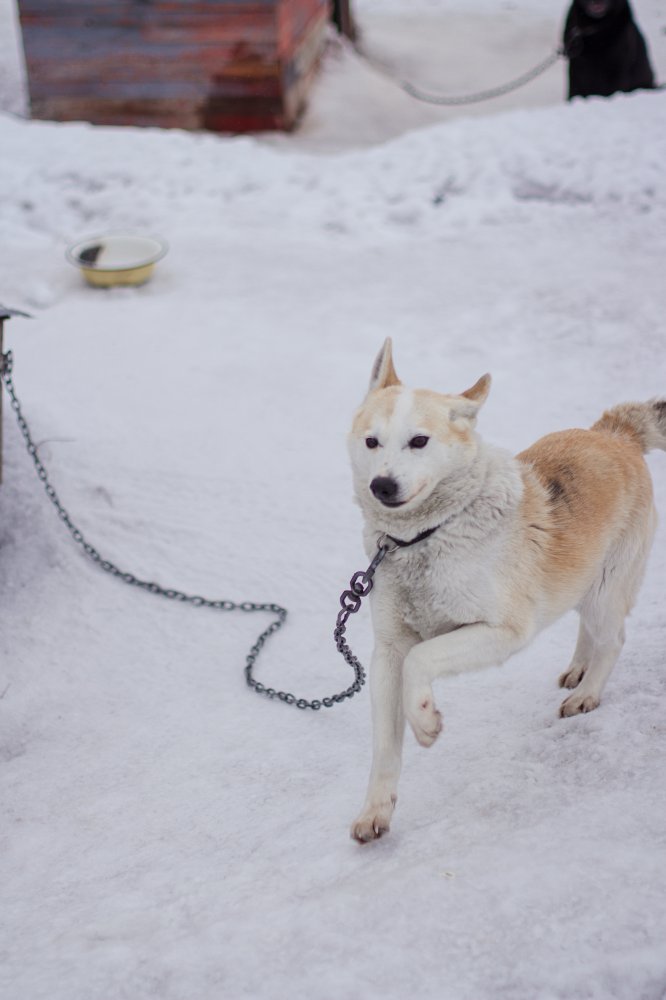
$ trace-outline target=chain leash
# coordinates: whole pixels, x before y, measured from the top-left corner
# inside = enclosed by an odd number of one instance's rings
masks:
[[[571,59],[579,57],[583,50],[585,39],[599,34],[604,28],[600,25],[582,28],[575,26],[567,33],[562,45],[531,69],[510,81],[504,84],[467,95],[449,96],[430,94],[406,80],[400,78],[388,64],[368,53],[359,42],[354,43],[354,48],[358,55],[379,72],[396,84],[411,97],[425,103],[436,105],[453,107],[482,102],[505,95],[524,86],[544,73],[561,58]]]
[[[412,83],[397,76],[388,65],[370,54],[357,43],[355,47],[358,54],[375,69],[396,84],[410,96],[422,102],[440,106],[461,106],[482,102],[505,95],[524,86],[545,72],[562,57],[566,54],[563,47],[558,48],[533,68],[507,83],[471,94],[456,96],[447,96],[431,94],[416,86]]]
[[[211,600],[199,595],[191,595],[173,588],[166,588],[155,582],[144,580],[122,569],[101,555],[72,520],[52,484],[42,461],[17,397],[12,376],[14,355],[10,351],[0,356],[0,375],[6,389],[28,452],[32,459],[38,476],[52,505],[73,539],[97,566],[122,582],[166,599],[198,607],[203,607],[218,611],[267,612],[277,616],[257,638],[247,655],[244,671],[247,685],[258,694],[304,709],[318,710],[341,702],[359,692],[365,681],[365,670],[345,640],[346,623],[350,615],[358,611],[362,600],[372,589],[375,570],[387,553],[393,550],[381,541],[377,553],[367,571],[355,573],[350,582],[350,588],[340,598],[342,609],[338,614],[334,636],[337,649],[354,672],[355,680],[348,688],[329,697],[310,700],[265,685],[253,677],[253,670],[257,659],[268,638],[283,627],[288,613],[286,609],[274,603],[236,602],[228,600]]]

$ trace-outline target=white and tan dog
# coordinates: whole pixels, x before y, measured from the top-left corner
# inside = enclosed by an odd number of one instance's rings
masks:
[[[484,443],[474,430],[476,416],[491,387],[488,374],[459,396],[405,388],[396,376],[388,339],[375,363],[367,397],[355,417],[349,441],[356,495],[365,520],[364,540],[368,556],[374,555],[382,533],[394,549],[378,570],[371,599],[375,644],[371,665],[373,760],[366,801],[352,828],[352,836],[363,843],[387,832],[396,800],[406,719],[420,744],[430,747],[442,729],[432,690],[433,679],[501,663],[569,609],[580,612],[580,629],[572,662],[560,678],[560,685],[573,690],[559,708],[563,717],[597,708],[602,690],[624,644],[624,618],[631,609],[641,581],[656,522],[651,480],[642,454],[652,448],[666,449],[666,400],[616,406],[588,430],[570,430],[548,435],[516,457]]]

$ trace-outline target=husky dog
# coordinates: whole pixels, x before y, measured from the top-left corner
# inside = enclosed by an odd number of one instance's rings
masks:
[[[362,843],[387,833],[397,797],[405,720],[422,746],[431,747],[443,727],[432,691],[433,679],[498,664],[529,643],[536,633],[574,607],[580,613],[580,627],[573,659],[558,681],[573,692],[560,705],[561,717],[594,710],[624,642],[624,620],[633,605],[642,578],[656,523],[651,480],[642,454],[653,448],[666,449],[666,400],[623,404],[608,411],[588,430],[568,430],[546,436],[516,457],[481,440],[475,430],[476,417],[491,388],[488,374],[460,395],[408,389],[399,381],[393,365],[391,343],[387,340],[375,363],[367,396],[354,418],[349,444],[355,490],[365,521],[364,540],[368,557],[375,554],[380,540],[392,550],[378,569],[371,598],[375,646],[370,669],[373,724],[373,759],[366,802],[350,833]]]
[[[635,21],[628,0],[573,0],[567,15],[564,31],[564,47],[569,63],[569,79],[568,100],[578,96],[609,96],[619,91],[630,92],[639,89],[654,89],[655,81],[645,40]]]

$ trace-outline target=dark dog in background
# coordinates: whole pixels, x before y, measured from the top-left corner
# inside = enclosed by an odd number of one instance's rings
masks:
[[[636,24],[628,0],[573,0],[567,16],[564,31],[564,50],[569,62],[569,100],[577,96],[609,96],[618,91],[628,92],[640,89],[652,89],[656,86],[644,38]]]

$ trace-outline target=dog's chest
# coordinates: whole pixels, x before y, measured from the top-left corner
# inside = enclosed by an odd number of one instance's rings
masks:
[[[423,639],[432,638],[465,624],[493,619],[497,604],[496,591],[488,565],[487,557],[482,560],[477,551],[453,552],[449,549],[431,544],[397,559],[394,567],[396,594],[402,620]]]

